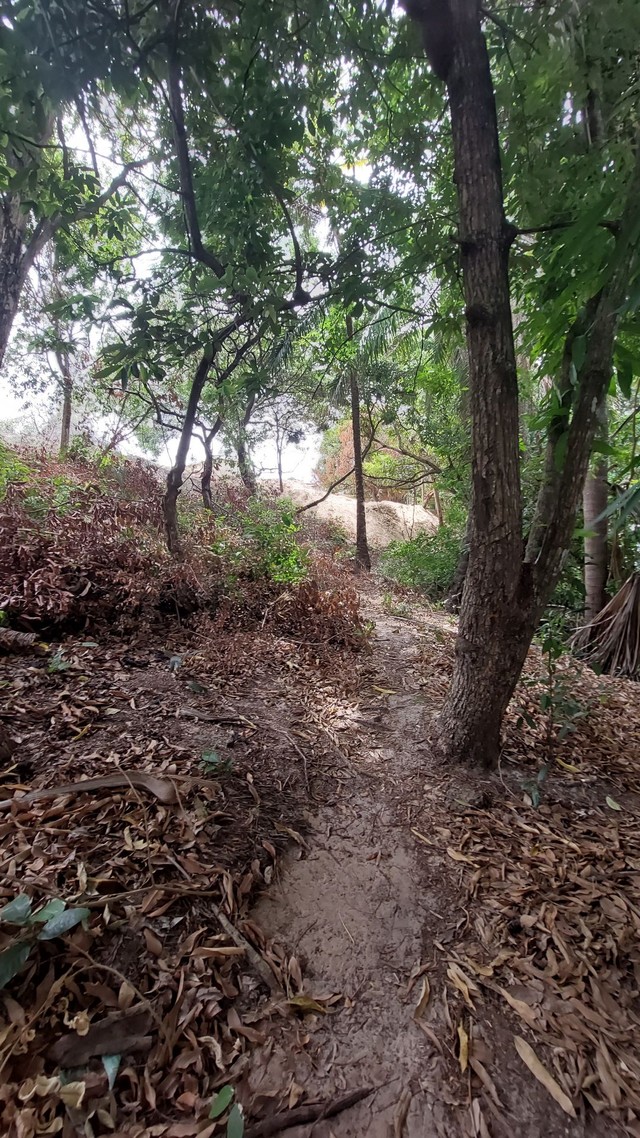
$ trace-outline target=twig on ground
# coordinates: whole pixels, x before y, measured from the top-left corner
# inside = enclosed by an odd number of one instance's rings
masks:
[[[267,1138],[289,1128],[308,1123],[314,1123],[332,1117],[356,1104],[373,1093],[374,1088],[363,1088],[351,1092],[324,1103],[310,1104],[290,1110],[281,1112],[252,1125],[245,1132],[245,1138]]]
[[[233,924],[215,902],[210,902],[209,907],[224,930],[237,946],[243,949],[249,961],[260,977],[269,988],[273,995],[280,997],[286,996],[272,971],[253,946]]]

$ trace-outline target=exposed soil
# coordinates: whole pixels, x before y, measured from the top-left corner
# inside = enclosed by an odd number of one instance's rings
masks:
[[[372,550],[383,550],[393,541],[410,539],[422,534],[432,534],[437,530],[439,523],[436,515],[418,503],[411,504],[383,500],[366,502],[365,507],[368,542]],[[353,543],[356,538],[356,500],[353,496],[332,492],[302,515],[305,519],[332,523],[341,529],[348,540]],[[316,500],[323,494],[322,489],[292,479],[285,484],[285,494],[297,504],[303,505]]]
[[[218,1138],[226,1126],[207,1119],[212,1096],[231,1082],[251,1127],[284,1109],[371,1087],[371,1095],[333,1117],[287,1130],[293,1138],[483,1138],[639,1134],[640,694],[637,685],[570,671],[571,690],[586,713],[561,745],[521,718],[535,703],[542,659],[535,648],[508,720],[502,767],[494,774],[443,771],[432,759],[429,734],[452,672],[455,622],[415,599],[382,600],[375,582],[360,582],[364,615],[375,622],[370,652],[334,647],[266,626],[217,638],[202,620],[141,631],[126,642],[109,632],[67,640],[57,652],[10,657],[0,663],[4,718],[20,747],[3,776],[6,796],[126,771],[158,778],[167,804],[142,784],[39,800],[0,817],[3,900],[26,888],[36,904],[57,896],[91,907],[91,920],[62,941],[40,945],[5,997],[0,1102],[8,1133],[29,1137],[59,1118],[89,1119],[95,1136],[114,1132],[136,1138]],[[55,1074],[56,1047],[74,1047],[113,1013],[123,1030],[130,1007],[147,1018],[147,1051],[124,1059],[112,1095],[97,1053],[86,1046],[83,1115],[65,1115]],[[515,1047],[519,1038],[542,1065],[535,1077]]]
[[[441,700],[442,678],[424,673],[424,640],[449,646],[454,626],[446,616],[415,605],[410,619],[388,615],[372,590],[366,604],[376,623],[373,679],[360,697],[361,745],[337,794],[317,815],[307,858],[282,861],[276,881],[253,911],[266,934],[287,945],[305,965],[306,991],[321,998],[338,992],[345,1002],[326,1016],[306,1017],[305,1032],[286,1029],[254,1056],[253,1089],[286,1071],[311,1099],[330,1100],[344,1090],[372,1086],[371,1096],[333,1119],[289,1131],[293,1138],[377,1138],[484,1135],[529,1138],[623,1133],[616,1122],[592,1114],[571,1119],[532,1076],[514,1049],[514,1035],[528,1035],[527,1029],[494,992],[474,986],[466,993],[446,976],[470,922],[463,853],[458,864],[446,853],[461,812],[505,798],[511,789],[496,776],[464,776],[457,785],[431,759],[428,742],[429,724]],[[480,1067],[467,1066],[459,1029],[471,1038],[470,1053]],[[423,1013],[415,1017],[425,978],[431,993]]]

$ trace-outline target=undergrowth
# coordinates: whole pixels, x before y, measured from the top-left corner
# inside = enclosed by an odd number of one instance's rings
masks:
[[[163,480],[151,465],[115,456],[105,463],[89,456],[61,461],[43,453],[13,451],[2,445],[0,455],[0,607],[10,625],[51,635],[107,623],[124,631],[143,619],[187,618],[199,613],[215,617],[218,628],[246,628],[269,622],[305,640],[322,641],[358,647],[365,638],[355,591],[345,583],[337,589],[320,588],[315,578],[313,558],[301,539],[291,503],[274,499],[252,500],[229,484],[218,487],[213,511],[207,511],[185,496],[181,511],[185,555],[179,563],[170,557],[164,543],[161,502]]]
[[[402,585],[420,590],[436,601],[446,595],[452,583],[461,552],[464,530],[464,520],[456,516],[446,521],[432,534],[420,534],[410,540],[392,542],[381,557],[381,571],[385,577]]]

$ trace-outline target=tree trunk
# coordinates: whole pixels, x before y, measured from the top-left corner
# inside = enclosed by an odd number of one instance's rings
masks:
[[[163,498],[163,511],[167,544],[170,553],[177,558],[182,556],[182,548],[179,531],[177,512],[177,502],[182,483],[200,399],[213,362],[213,349],[206,352],[201,359],[193,379],[174,463],[167,476],[165,494]]]
[[[211,484],[213,468],[213,456],[211,446],[206,436],[203,440],[203,444],[205,451],[205,459],[201,479],[201,490],[204,508],[208,510],[212,510],[213,506]]]
[[[583,518],[585,534],[584,549],[585,621],[589,622],[594,619],[606,604],[606,586],[608,574],[608,532],[607,519],[601,517],[608,504],[608,464],[605,456],[601,454],[587,474],[583,494]],[[606,434],[606,400],[602,400],[600,415]]]
[[[282,443],[276,443],[277,451],[277,467],[278,481],[280,494],[284,494],[283,467],[282,454],[283,448]]]
[[[0,207],[0,369],[3,362],[19,303],[21,293],[26,277],[26,269],[23,254],[23,243],[27,218],[27,213],[20,210],[18,197],[5,196]]]
[[[446,761],[494,766],[499,756],[501,720],[516,684],[541,612],[558,578],[570,540],[597,424],[596,410],[609,385],[618,317],[636,261],[635,227],[640,186],[640,147],[612,257],[606,256],[611,267],[599,292],[586,303],[586,321],[579,315],[567,338],[561,388],[562,412],[549,430],[546,468],[523,562],[519,460],[518,390],[509,291],[508,252],[513,230],[505,223],[496,110],[488,53],[480,22],[480,6],[467,0],[446,0],[446,19],[439,30],[447,40],[447,52],[437,73],[448,82],[459,216],[459,242],[465,292],[472,442],[472,495],[470,557],[463,597],[453,680],[439,722],[438,750]],[[587,340],[582,363],[571,385],[564,382],[578,334]],[[421,26],[429,49],[432,10],[429,4]]]
[[[351,367],[350,374],[351,413],[354,453],[354,475],[356,498],[356,564],[359,569],[370,571],[371,563],[368,546],[366,526],[365,494],[361,435],[359,391],[355,369]]]
[[[519,473],[519,427],[517,375],[510,301],[508,262],[511,234],[504,212],[496,108],[486,44],[481,30],[479,7],[467,0],[450,0],[453,61],[447,75],[454,149],[455,175],[459,209],[459,238],[464,282],[472,428],[472,494],[469,559],[456,648],[456,663],[451,688],[439,722],[439,750],[445,760],[491,765],[497,761],[502,718],[524,660],[532,630],[521,595],[521,507]]]
[[[469,562],[469,548],[471,529],[471,513],[468,513],[462,547],[455,571],[452,583],[443,606],[449,611],[454,612],[459,610]]]
[[[63,397],[59,455],[64,458],[69,448],[70,440],[72,406],[73,382],[69,367],[68,356],[57,353],[58,362],[62,372],[62,391]]]
[[[240,433],[236,443],[236,451],[239,471],[243,483],[251,495],[255,496],[257,488],[255,474],[248,450],[244,433]]]

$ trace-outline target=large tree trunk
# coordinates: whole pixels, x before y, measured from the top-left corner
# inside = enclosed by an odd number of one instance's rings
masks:
[[[523,562],[518,454],[519,434],[515,354],[509,295],[508,251],[512,235],[504,215],[496,110],[488,54],[480,23],[480,6],[470,0],[447,0],[439,30],[449,41],[443,64],[435,70],[448,84],[459,213],[459,237],[466,305],[470,405],[472,421],[472,514],[469,564],[463,598],[453,680],[440,718],[438,748],[445,760],[492,766],[498,761],[502,717],[513,692],[544,605],[558,578],[571,537],[597,423],[596,409],[609,384],[618,316],[636,260],[634,229],[640,185],[640,148],[616,242],[616,251],[599,292],[586,304],[586,317],[580,315],[568,335],[560,391],[562,412],[549,430],[545,472]],[[578,373],[571,367],[573,346],[578,334],[586,339],[586,349]],[[432,7],[424,5],[423,32],[428,45]],[[572,370],[572,383],[564,382]]]
[[[439,750],[446,760],[490,765],[497,760],[501,721],[525,657],[532,629],[530,612],[521,591],[521,563],[522,557],[517,374],[510,302],[508,260],[512,235],[504,214],[496,109],[487,50],[476,4],[465,0],[451,0],[453,61],[447,75],[454,147],[455,175],[459,208],[459,238],[464,282],[469,370],[469,394],[472,425],[472,494],[469,561],[462,603],[453,682],[439,724]]]
[[[28,268],[25,264],[23,245],[27,216],[26,211],[20,210],[18,197],[8,196],[3,197],[0,209],[0,368],[3,362],[18,307]]]

